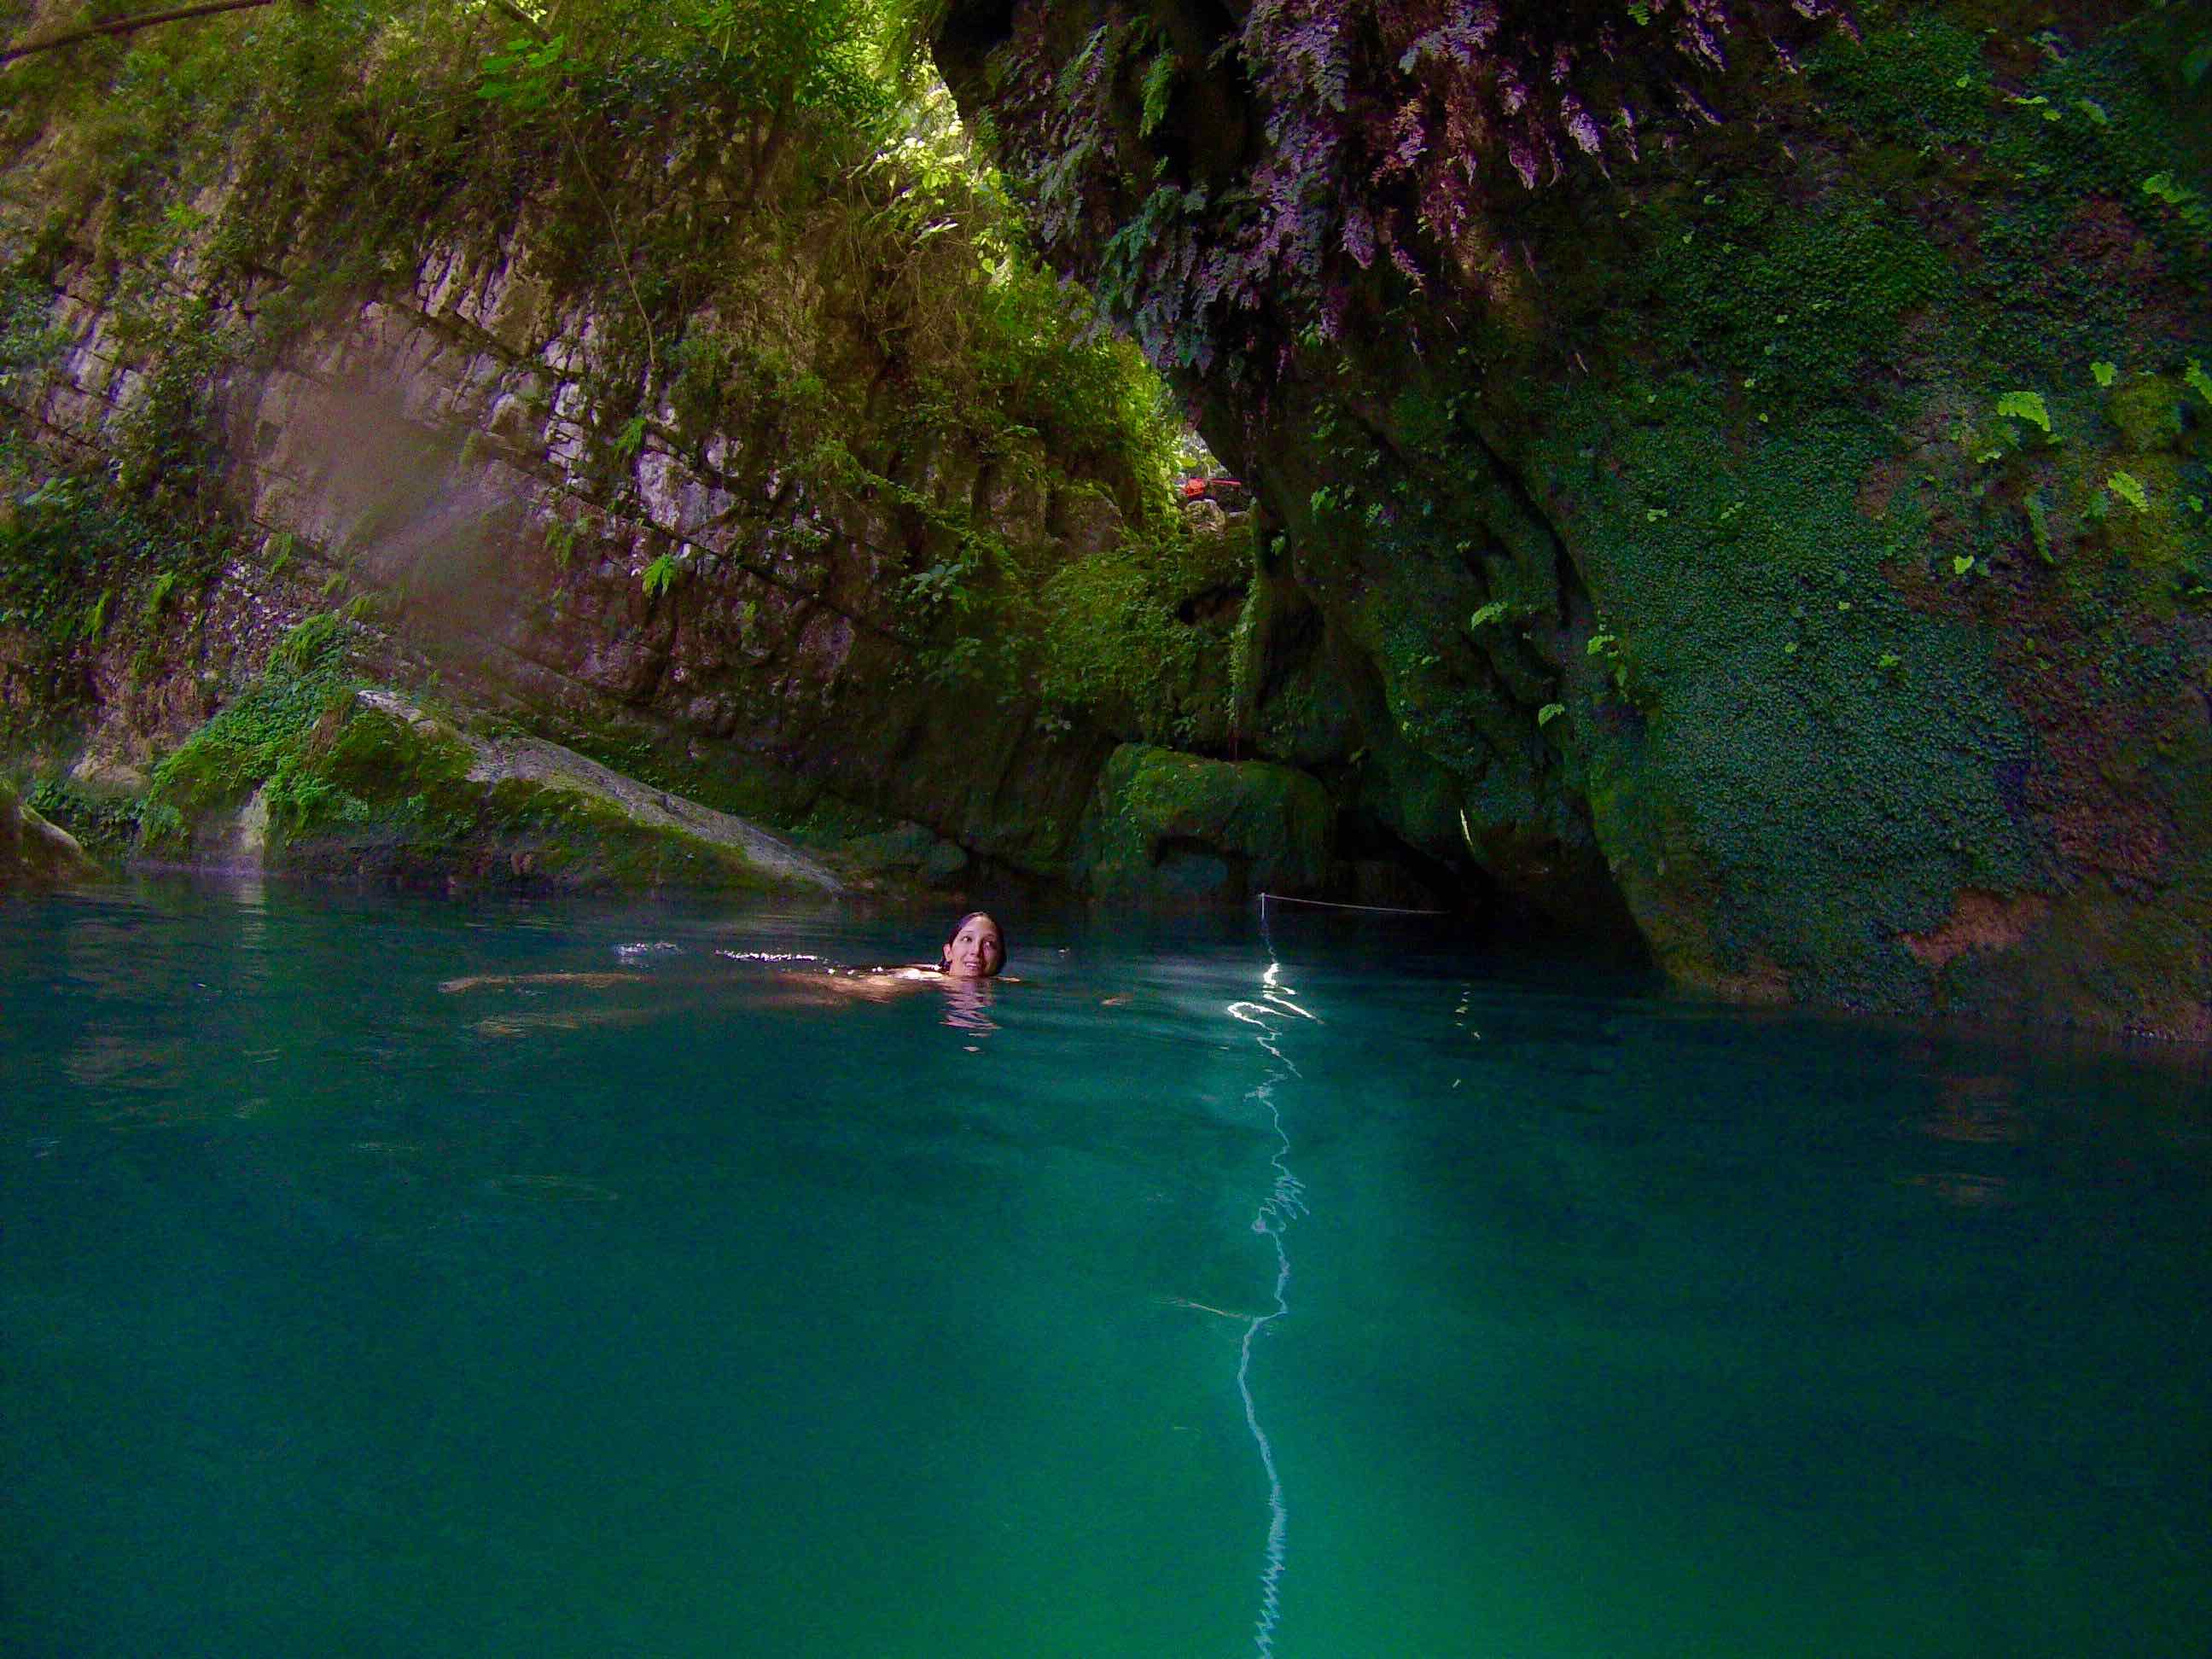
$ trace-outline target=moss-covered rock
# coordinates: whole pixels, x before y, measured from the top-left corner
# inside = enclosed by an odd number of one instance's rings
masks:
[[[1263,524],[1260,579],[1232,645],[1240,731],[1327,778],[1338,799],[1462,883],[1549,916],[1621,917],[1680,982],[1736,998],[2195,1031],[2212,1019],[2204,701],[2212,653],[2212,124],[2169,71],[2195,22],[2182,7],[2002,9],[1949,0],[1870,0],[1787,71],[1741,54],[1714,93],[1733,119],[1683,123],[1609,169],[1576,165],[1412,249],[1419,282],[1378,252],[1380,226],[1441,223],[1385,164],[1341,202],[1300,201],[1319,319],[1263,289],[1243,300],[1220,367],[1186,348],[1178,369],[1212,443],[1257,489]],[[1285,120],[1253,52],[1291,50],[1191,4],[1148,13],[1182,66],[1165,110],[1146,106],[1140,76],[1097,84],[1097,129],[1052,111],[1053,55],[1132,26],[1108,0],[1011,15],[987,3],[953,7],[941,57],[970,113],[1003,112],[1021,175],[1100,210],[1054,221],[1070,273],[1137,284],[1136,308],[1249,255],[1254,156],[1293,177],[1329,146],[1269,155]],[[1143,212],[1114,223],[1122,180],[1184,178],[1212,169],[1164,233]]]
[[[0,891],[41,889],[98,878],[106,873],[67,832],[49,823],[34,809],[22,802],[12,785],[0,779]]]
[[[313,623],[294,631],[257,681],[157,766],[138,816],[148,856],[353,877],[635,891],[670,886],[836,892],[842,884],[820,863],[745,821],[627,777],[563,746],[521,734],[478,735],[390,690],[357,684],[349,670],[342,629]]]
[[[1276,763],[1213,762],[1155,746],[1129,744],[1116,750],[1100,775],[1097,791],[1079,837],[1074,866],[1079,884],[1097,896],[1122,899],[1240,899],[1261,890],[1297,895],[1320,890],[1328,878],[1334,848],[1334,809],[1320,783],[1307,775]]]

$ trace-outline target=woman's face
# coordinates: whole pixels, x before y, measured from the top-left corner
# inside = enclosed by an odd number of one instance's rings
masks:
[[[980,914],[965,920],[943,951],[944,970],[952,977],[968,979],[986,978],[996,974],[1004,963],[1004,947],[1000,928],[991,917]]]

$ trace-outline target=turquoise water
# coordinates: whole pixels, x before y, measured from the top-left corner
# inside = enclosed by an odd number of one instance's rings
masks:
[[[0,908],[0,1653],[40,1655],[1357,1656],[2177,1656],[2212,1650],[2212,1082],[2201,1059],[1693,1007],[1587,971],[1533,974],[1377,923],[1286,915],[1170,927],[1006,914],[1020,984],[976,1000],[824,1001],[797,953],[869,962],[926,952],[930,918],[442,905],[275,890],[156,889]],[[471,976],[568,972],[623,978],[441,988]]]

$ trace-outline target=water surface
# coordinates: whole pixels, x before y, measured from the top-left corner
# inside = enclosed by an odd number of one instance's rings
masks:
[[[0,1650],[13,1655],[645,1655],[1109,1656],[2189,1656],[2212,1650],[2212,1087],[2201,1061],[2105,1048],[1700,1008],[1582,971],[1530,972],[1383,925],[1286,915],[1169,927],[1006,915],[1022,983],[980,999],[827,1000],[808,956],[860,963],[928,952],[928,920],[811,912],[446,905],[284,890],[172,887],[0,907]],[[563,972],[586,981],[459,983]]]

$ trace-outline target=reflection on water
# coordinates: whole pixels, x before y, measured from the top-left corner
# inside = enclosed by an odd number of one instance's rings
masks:
[[[275,887],[252,894],[182,887],[0,909],[0,1652],[911,1656],[1357,1656],[2192,1655],[2209,1648],[2212,1118],[2202,1060],[2122,1049],[1707,1010],[1591,978],[1468,960],[1432,937],[1316,920],[1090,925],[1024,917],[1014,984],[918,980],[876,997],[829,969],[927,955],[943,918],[386,903]]]

